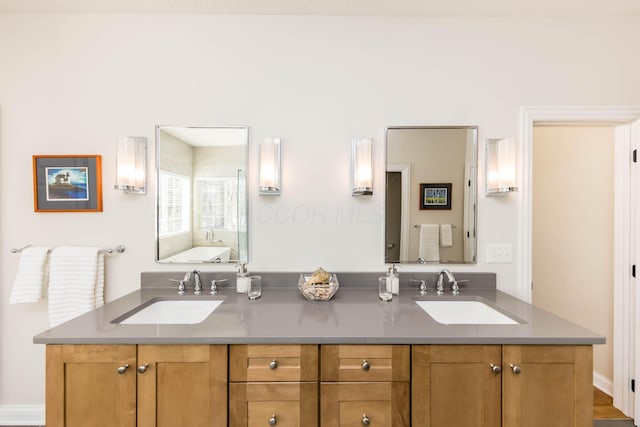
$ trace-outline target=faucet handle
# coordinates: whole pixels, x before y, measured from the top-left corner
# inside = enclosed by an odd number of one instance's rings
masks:
[[[178,294],[181,295],[185,294],[185,290],[186,288],[185,283],[187,282],[183,279],[181,280],[173,279],[169,279],[170,282],[174,282],[178,283]]]
[[[470,281],[468,280],[457,280],[452,282],[452,294],[454,295],[458,295],[459,293],[459,285],[468,283]]]
[[[427,293],[427,289],[426,280],[412,279],[411,278],[410,283],[415,283],[419,284],[419,286],[420,294],[423,295]]]
[[[210,292],[212,295],[217,294],[218,290],[218,284],[221,283],[225,282],[229,279],[212,279],[211,282],[211,288]]]

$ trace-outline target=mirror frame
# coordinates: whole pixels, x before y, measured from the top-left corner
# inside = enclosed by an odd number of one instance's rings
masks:
[[[463,265],[472,265],[478,263],[477,252],[478,206],[478,125],[429,125],[427,126],[389,126],[385,128],[384,161],[385,181],[385,197],[384,232],[383,259],[386,265],[390,263],[404,265],[450,265],[454,264]],[[473,198],[474,202],[472,215],[473,221],[473,229],[469,230],[473,236],[472,255],[472,260],[467,262],[458,260],[452,261],[426,262],[422,263],[417,261],[402,260],[402,256],[398,262],[390,261],[385,260],[386,244],[386,221],[387,215],[386,202],[387,198],[386,183],[386,177],[388,160],[389,132],[393,130],[428,130],[430,129],[439,130],[454,129],[458,130],[465,129],[473,131],[473,171],[471,175],[473,179]],[[410,231],[412,226],[407,223],[402,227]]]
[[[185,264],[189,265],[206,264],[229,265],[243,263],[247,263],[249,259],[249,201],[248,182],[249,156],[249,126],[239,125],[156,125],[155,128],[155,197],[154,201],[155,207],[155,262],[159,264]],[[160,171],[160,157],[161,153],[160,140],[160,133],[163,128],[207,129],[231,129],[244,130],[245,134],[244,155],[245,155],[244,164],[245,178],[244,183],[245,205],[245,221],[246,233],[244,245],[245,249],[244,257],[240,256],[241,238],[238,239],[238,260],[230,260],[226,262],[222,262],[214,263],[205,261],[177,262],[172,262],[162,261],[160,258],[159,215],[159,193]]]

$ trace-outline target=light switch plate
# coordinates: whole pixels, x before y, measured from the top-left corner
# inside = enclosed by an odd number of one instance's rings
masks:
[[[512,244],[487,244],[487,255],[486,259],[487,263],[512,263]]]

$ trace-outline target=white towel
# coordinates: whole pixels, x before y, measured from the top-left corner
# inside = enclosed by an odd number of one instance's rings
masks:
[[[418,256],[428,262],[437,262],[440,260],[439,247],[439,233],[440,229],[438,224],[421,224],[420,228],[420,232]]]
[[[441,224],[440,227],[440,246],[444,248],[452,247],[453,245],[452,230],[452,225],[450,224]]]
[[[24,303],[33,303],[39,301],[43,295],[43,289],[46,278],[46,266],[50,249],[46,247],[28,247],[22,250],[16,276],[9,299],[9,304]]]
[[[103,292],[104,288],[104,255],[99,248],[77,247],[60,247],[53,250],[51,256],[49,290],[49,324],[53,327],[103,304],[104,300]]]

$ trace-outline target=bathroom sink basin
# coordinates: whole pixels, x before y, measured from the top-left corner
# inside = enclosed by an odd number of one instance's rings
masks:
[[[480,301],[471,300],[431,300],[427,301],[416,301],[417,304],[438,323],[447,324],[519,324],[519,322],[488,305]]]
[[[166,300],[162,299],[160,300],[154,300],[135,309],[114,320],[113,323],[132,325],[137,324],[194,324],[201,323],[224,301],[208,299],[204,300],[192,299]]]

